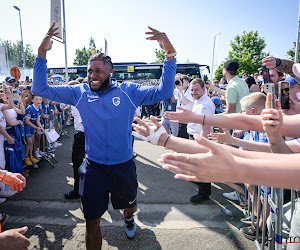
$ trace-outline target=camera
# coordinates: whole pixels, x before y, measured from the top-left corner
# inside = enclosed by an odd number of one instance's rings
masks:
[[[26,86],[26,90],[32,91],[31,90],[31,86]]]
[[[175,85],[181,85],[182,81],[181,83],[181,80],[177,79],[176,81],[175,79]]]

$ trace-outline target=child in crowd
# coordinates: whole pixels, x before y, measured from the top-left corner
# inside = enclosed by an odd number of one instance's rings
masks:
[[[32,105],[30,105],[26,108],[25,127],[26,146],[25,147],[25,161],[26,165],[33,165],[34,168],[38,168],[37,164],[38,160],[32,156],[33,148],[35,131],[41,131],[43,130],[40,122],[41,113],[42,113],[41,105],[42,101],[42,97],[34,95],[32,97]],[[36,150],[39,150],[39,145],[36,145]]]
[[[13,138],[7,133],[5,129],[6,125],[6,121],[2,111],[13,108],[14,107],[13,102],[12,95],[9,89],[6,85],[3,85],[3,89],[1,89],[1,95],[0,93],[1,98],[0,103],[0,167],[2,170],[5,169],[6,162],[5,160],[4,145],[4,141],[6,138],[9,144],[14,144],[15,142]],[[7,197],[11,196],[15,194],[10,187],[6,185],[2,182],[0,182],[0,203],[2,203],[6,201],[5,197]],[[4,97],[6,99],[7,97],[7,104],[4,104],[3,101]]]

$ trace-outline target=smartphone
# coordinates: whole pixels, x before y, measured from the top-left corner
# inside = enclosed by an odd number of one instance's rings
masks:
[[[18,90],[14,89],[12,92],[13,96],[13,99],[16,99],[18,94]]]
[[[26,86],[26,90],[32,91],[31,90],[31,86],[27,85],[29,86]]]
[[[206,75],[204,75],[203,78],[205,84],[206,84],[208,80],[208,76]]]
[[[273,83],[268,83],[263,85],[264,89],[264,91],[267,95],[267,93],[271,93],[271,106],[274,110],[275,108],[275,100],[277,95],[274,93],[276,92],[275,89],[275,84]]]
[[[265,84],[270,82],[270,77],[269,70],[266,66],[262,66],[262,72],[263,80]]]
[[[278,94],[278,98],[280,101],[282,110],[283,109],[289,109],[290,107],[290,102],[289,98],[290,92],[290,83],[285,81],[280,81],[282,82],[278,82],[278,89],[280,90]]]

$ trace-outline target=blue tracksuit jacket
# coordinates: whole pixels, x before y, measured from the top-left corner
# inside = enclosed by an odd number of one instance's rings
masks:
[[[101,164],[112,165],[126,162],[132,158],[132,137],[131,135],[134,112],[138,106],[152,104],[173,97],[174,83],[176,71],[176,60],[165,61],[162,76],[161,84],[157,87],[152,87],[131,83],[112,83],[110,88],[104,91],[95,92],[91,91],[88,84],[82,84],[71,86],[49,86],[47,79],[47,60],[42,58],[36,58],[33,74],[33,79],[32,92],[37,95],[47,98],[51,100],[73,105],[78,109],[82,118],[85,134],[87,158]]]

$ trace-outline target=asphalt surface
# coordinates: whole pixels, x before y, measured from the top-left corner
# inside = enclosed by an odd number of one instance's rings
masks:
[[[239,230],[242,225],[239,220],[244,215],[238,205],[225,199],[221,193],[231,191],[225,184],[213,183],[211,199],[199,205],[192,205],[188,199],[197,193],[197,188],[195,184],[173,178],[173,174],[163,169],[161,164],[157,161],[162,153],[169,151],[139,140],[135,140],[134,149],[138,155],[135,159],[139,184],[137,200],[139,209],[136,215],[137,230],[135,238],[131,240],[126,238],[122,213],[118,210],[114,210],[110,205],[108,211],[101,220],[101,226],[103,238],[103,249],[236,249],[256,249],[254,242],[248,240],[243,237]],[[61,136],[63,146],[56,149],[55,156],[58,161],[54,168],[46,161],[40,161],[38,169],[31,169],[24,191],[10,198],[4,203],[0,205],[2,210],[9,214],[9,218],[2,230],[28,225],[29,229],[26,235],[30,240],[31,244],[28,249],[68,249],[72,250],[79,249],[85,249],[85,222],[80,207],[79,199],[70,201],[64,199],[64,193],[71,190],[74,180],[71,159],[71,148],[73,140],[74,131],[73,127],[67,127],[68,132],[71,137]],[[225,207],[233,211],[233,216],[227,216],[220,210]]]

